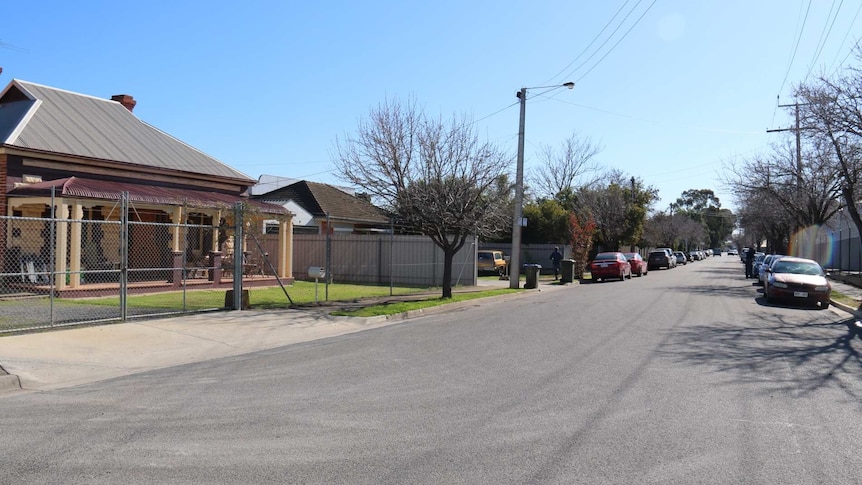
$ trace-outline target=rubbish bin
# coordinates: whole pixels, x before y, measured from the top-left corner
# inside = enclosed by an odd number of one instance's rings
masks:
[[[526,281],[524,287],[526,289],[532,289],[537,288],[538,276],[539,272],[542,268],[541,265],[535,264],[526,264],[524,265],[526,276]]]
[[[561,283],[572,283],[574,278],[574,271],[575,261],[571,259],[565,259],[561,261]]]

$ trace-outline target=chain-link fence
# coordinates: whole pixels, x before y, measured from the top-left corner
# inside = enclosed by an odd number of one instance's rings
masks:
[[[0,244],[0,333],[48,327],[125,320],[129,318],[211,310],[234,306],[234,302],[226,302],[210,291],[206,297],[193,294],[192,289],[230,287],[241,290],[242,275],[234,284],[233,260],[237,259],[229,249],[238,235],[236,230],[206,212],[184,207],[171,213],[156,209],[136,208],[125,199],[108,206],[63,203],[37,204],[14,211],[12,216],[0,216],[0,234],[6,244]],[[241,206],[237,205],[226,214],[241,226],[243,218]]]

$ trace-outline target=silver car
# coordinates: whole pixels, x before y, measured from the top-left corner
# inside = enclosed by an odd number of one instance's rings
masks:
[[[768,276],[767,270],[771,268],[774,263],[786,255],[782,255],[770,254],[766,255],[758,268],[758,285],[763,286],[765,283]]]

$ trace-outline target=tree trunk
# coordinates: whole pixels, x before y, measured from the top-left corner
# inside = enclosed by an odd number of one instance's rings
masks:
[[[442,294],[442,298],[452,298],[452,276],[454,255],[455,251],[454,248],[448,247],[444,249],[444,262],[442,288],[443,288]]]

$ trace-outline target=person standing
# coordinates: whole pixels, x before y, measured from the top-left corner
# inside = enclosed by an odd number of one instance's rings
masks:
[[[561,261],[563,257],[559,250],[559,247],[554,247],[554,250],[550,256],[552,262],[554,273],[554,280],[557,280],[560,274]]]
[[[755,248],[749,248],[749,249],[746,255],[745,262],[745,273],[747,279],[753,277],[753,264],[755,257]]]

